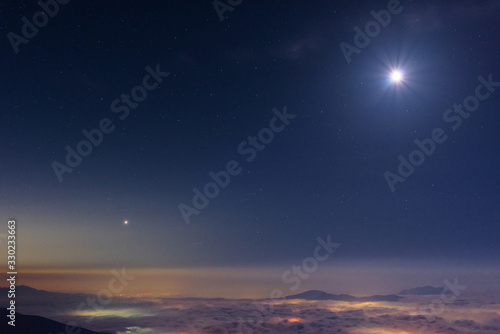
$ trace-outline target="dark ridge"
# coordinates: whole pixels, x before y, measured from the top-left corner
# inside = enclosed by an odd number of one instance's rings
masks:
[[[0,323],[0,333],[11,334],[24,334],[47,333],[54,333],[52,334],[65,333],[94,334],[115,334],[108,332],[97,332],[78,327],[68,326],[68,331],[66,331],[66,326],[68,325],[39,316],[27,315],[21,314],[16,312],[15,317],[15,326],[12,326],[7,323],[11,320],[7,316],[10,311],[3,307],[0,311],[0,316],[2,320]]]

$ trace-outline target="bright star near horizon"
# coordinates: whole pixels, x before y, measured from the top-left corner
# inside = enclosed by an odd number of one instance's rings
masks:
[[[391,74],[391,81],[395,83],[398,83],[402,81],[403,77],[400,71],[398,70],[394,70]]]
[[[126,219],[124,222],[124,225],[128,225],[128,221]]]

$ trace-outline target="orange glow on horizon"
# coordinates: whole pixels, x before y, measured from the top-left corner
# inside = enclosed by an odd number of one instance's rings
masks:
[[[134,276],[117,296],[126,297],[144,297],[157,298],[166,297],[177,298],[190,297],[239,299],[240,298],[250,298],[254,299],[268,297],[274,286],[264,281],[254,284],[264,276],[269,277],[266,268],[240,268],[214,267],[212,268],[124,268],[126,276]],[[40,290],[65,293],[81,293],[96,294],[101,290],[107,288],[114,276],[113,272],[122,272],[122,267],[113,268],[45,269],[37,268],[25,269],[17,282],[18,286],[25,285]],[[229,280],[242,282],[245,278],[249,280],[246,285],[228,285],[224,283]]]

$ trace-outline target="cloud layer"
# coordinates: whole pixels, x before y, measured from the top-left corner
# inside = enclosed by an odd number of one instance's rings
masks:
[[[491,334],[500,332],[500,296],[496,296],[467,292],[451,303],[441,304],[435,303],[437,296],[406,296],[399,302],[352,302],[291,300],[272,302],[268,300],[239,300],[184,298],[180,299],[168,298],[114,298],[110,304],[77,309],[78,305],[92,296],[80,294],[50,294],[50,298],[18,298],[19,312],[44,316],[62,322],[73,322],[84,328],[121,333],[263,333],[307,333],[388,334],[438,333],[469,334],[476,333]]]

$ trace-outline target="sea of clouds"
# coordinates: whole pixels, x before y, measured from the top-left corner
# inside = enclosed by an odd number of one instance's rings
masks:
[[[116,297],[109,304],[77,309],[81,302],[96,296],[81,294],[70,294],[33,291],[24,295],[19,295],[17,302],[19,313],[38,315],[65,323],[70,323],[93,330],[135,334],[144,333],[154,334],[165,333],[331,333],[358,334],[411,334],[420,333],[487,334],[500,333],[500,296],[465,291],[451,303],[436,303],[437,296],[405,296],[400,302],[358,302],[283,300],[279,301],[242,299],[161,298],[145,296],[130,298]],[[0,297],[0,306],[5,304],[4,297]]]

